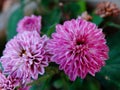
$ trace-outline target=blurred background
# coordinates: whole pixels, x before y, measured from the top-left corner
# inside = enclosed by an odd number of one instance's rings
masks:
[[[103,32],[106,34],[106,38],[108,42],[107,44],[108,44],[110,48],[110,52],[109,54],[110,58],[107,62],[105,67],[101,68],[103,69],[93,77],[89,75],[83,80],[79,78],[74,82],[71,82],[65,74],[61,71],[55,70],[57,69],[52,68],[52,70],[49,68],[45,70],[49,72],[49,73],[46,73],[45,76],[39,78],[36,82],[32,83],[31,89],[29,90],[120,90],[120,40],[120,16],[105,19],[95,15],[94,11],[96,8],[98,3],[104,1],[110,1],[116,4],[119,9],[120,4],[120,0],[0,0],[0,57],[5,47],[6,42],[12,38],[17,34],[16,29],[18,21],[24,17],[25,16],[29,16],[33,14],[42,16],[42,34],[47,34],[50,38],[51,34],[55,31],[55,25],[58,23],[62,23],[67,20],[69,20],[73,18],[76,18],[86,11],[92,16],[92,22],[96,23],[99,27],[103,28]],[[50,72],[55,72],[55,74],[50,77],[46,76],[47,74],[52,73]],[[53,66],[58,67],[53,63],[49,66],[55,65]],[[58,73],[61,72],[60,74]]]

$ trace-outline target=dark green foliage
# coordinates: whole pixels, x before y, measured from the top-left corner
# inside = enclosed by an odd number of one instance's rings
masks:
[[[107,37],[108,44],[110,49],[109,56],[109,60],[106,61],[106,64],[102,69],[97,75],[98,75],[97,78],[102,80],[99,80],[103,83],[105,84],[103,84],[106,89],[109,90],[108,88],[110,87],[114,89],[111,90],[118,90],[119,87],[120,89],[120,42],[119,44],[120,36],[120,31],[117,32],[111,36]]]
[[[103,20],[104,19],[97,15],[93,14],[92,14],[93,20],[92,18],[92,22],[96,24],[96,25],[100,25]]]
[[[55,26],[56,24],[60,22],[61,14],[60,10],[57,8],[55,9],[44,15],[43,14],[42,21],[43,22],[42,31],[41,29],[42,33],[44,33],[48,34],[49,37],[53,31],[55,31]],[[53,30],[53,29],[54,29],[54,30]]]

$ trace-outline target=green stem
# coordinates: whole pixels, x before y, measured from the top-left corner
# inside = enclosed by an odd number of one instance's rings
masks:
[[[37,84],[44,80],[46,80],[51,76],[53,75],[44,75],[43,77],[39,78],[39,79],[32,82],[26,85],[28,86]]]
[[[58,69],[57,69],[54,67],[50,67],[46,68],[46,75],[43,76],[39,78],[39,79],[27,84],[27,86],[37,84],[42,82],[40,81],[44,81],[48,79],[58,73],[59,73]]]

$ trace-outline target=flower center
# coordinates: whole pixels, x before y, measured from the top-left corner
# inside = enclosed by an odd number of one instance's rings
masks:
[[[33,20],[29,19],[24,23],[24,26],[27,28],[31,28],[34,24],[35,22]]]
[[[85,44],[85,41],[83,40],[77,40],[76,43],[76,45],[81,45]]]
[[[21,58],[23,55],[26,55],[26,50],[22,50],[20,54]]]
[[[32,25],[34,23],[33,20],[29,19],[25,22],[25,25]]]

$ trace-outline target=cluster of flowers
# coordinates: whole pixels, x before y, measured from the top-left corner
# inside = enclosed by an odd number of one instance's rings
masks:
[[[109,59],[108,58],[108,52],[109,50],[106,44],[105,35],[103,34],[101,29],[98,29],[96,25],[91,22],[86,21],[79,17],[78,19],[73,19],[69,21],[65,21],[63,25],[58,24],[57,26],[56,24],[56,32],[52,34],[52,38],[51,39],[49,38],[45,35],[41,36],[40,34],[41,26],[41,16],[37,16],[31,15],[33,16],[25,16],[18,24],[17,30],[18,34],[6,44],[5,51],[4,49],[3,55],[0,60],[2,64],[3,70],[0,74],[0,90],[13,90],[18,86],[20,86],[25,87],[27,83],[31,82],[33,80],[38,79],[38,74],[43,75],[45,71],[44,67],[47,67],[50,62],[54,62],[58,64],[59,64],[59,69],[62,70],[69,76],[70,80],[74,81],[77,77],[82,77],[80,78],[84,79],[88,73],[94,76],[96,72],[100,71],[101,67],[105,65],[105,60]]]

